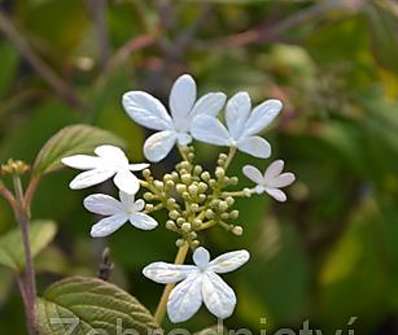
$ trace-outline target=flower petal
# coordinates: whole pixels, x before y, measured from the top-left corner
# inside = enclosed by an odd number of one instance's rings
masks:
[[[250,258],[250,253],[246,250],[239,250],[237,251],[229,252],[221,255],[210,262],[208,270],[218,273],[225,273],[233,271],[237,269],[247,262]]]
[[[287,200],[287,196],[286,195],[282,190],[275,188],[266,188],[265,191],[272,197],[276,200],[280,202],[284,202]]]
[[[113,180],[115,184],[118,188],[119,190],[129,194],[136,194],[138,191],[140,187],[139,181],[137,177],[132,173],[129,170],[125,169],[127,170],[122,170],[116,173],[116,174]]]
[[[262,184],[264,180],[262,173],[255,167],[251,165],[247,165],[243,167],[242,171],[245,176],[257,184]]]
[[[253,136],[242,139],[238,142],[237,146],[240,151],[247,153],[255,157],[264,159],[270,157],[271,153],[271,147],[268,141],[267,141],[261,137],[257,136]]]
[[[291,184],[295,181],[295,176],[293,173],[287,172],[288,173],[284,173],[271,180],[267,185],[268,186],[275,188],[279,188],[287,186]]]
[[[67,157],[62,158],[61,162],[65,165],[66,165],[70,167],[83,170],[94,169],[101,166],[103,162],[102,158],[93,156],[86,155],[82,155],[78,154],[80,155],[75,155]]]
[[[175,81],[171,90],[169,102],[170,108],[174,123],[177,129],[182,129],[189,130],[189,115],[196,99],[196,84],[193,78],[189,75],[186,74],[181,76]]]
[[[101,183],[112,177],[115,173],[115,171],[107,169],[94,169],[92,170],[86,171],[79,174],[71,181],[69,185],[71,189],[78,190],[78,189],[82,189],[93,186]]]
[[[158,226],[158,222],[154,219],[148,215],[144,213],[135,213],[130,216],[129,220],[132,225],[137,228],[143,230],[151,230],[157,227]]]
[[[84,207],[89,211],[96,214],[107,216],[112,215],[123,212],[123,207],[121,203],[116,199],[111,196],[104,194],[93,194],[86,197],[83,202]]]
[[[205,248],[201,247],[199,247],[194,251],[193,258],[194,263],[201,269],[203,269],[203,270],[208,266],[210,258],[210,253]]]
[[[137,199],[139,200],[135,201],[134,206],[134,210],[138,212],[142,211],[145,207],[145,201],[142,199]]]
[[[199,115],[193,119],[191,130],[191,132],[194,138],[200,141],[207,143],[224,146],[227,146],[231,144],[231,139],[229,134],[227,130],[223,124],[217,119],[213,117],[206,115]]]
[[[157,162],[165,158],[169,153],[172,149],[176,142],[177,136],[176,131],[161,131],[163,132],[158,132],[152,135],[145,141],[144,146],[144,154],[147,159],[152,162]]]
[[[132,171],[140,171],[145,169],[149,167],[151,165],[147,163],[140,163],[138,164],[129,164],[129,170]]]
[[[249,94],[246,92],[237,92],[227,103],[225,116],[227,126],[232,137],[236,140],[240,137],[243,132],[245,128],[245,124],[248,119],[251,109],[251,102]]]
[[[119,191],[119,198],[126,212],[127,212],[133,208],[135,203],[135,193],[127,193],[123,191]]]
[[[183,145],[184,146],[190,144],[192,142],[192,138],[188,133],[184,133],[180,132],[181,133],[177,133],[177,140],[179,145]]]
[[[267,168],[264,174],[264,179],[266,183],[267,183],[276,177],[283,171],[284,165],[284,161],[282,160],[277,160],[273,162],[267,167]]]
[[[211,116],[216,117],[221,110],[225,103],[226,99],[226,94],[219,92],[213,92],[204,95],[199,99],[198,99],[193,108],[191,112],[191,119],[199,115],[207,115]]]
[[[98,146],[95,150],[95,153],[106,161],[106,163],[117,164],[122,164],[127,165],[128,163],[128,159],[125,153],[119,147],[111,145],[100,145],[102,146]]]
[[[100,237],[104,237],[108,236],[120,228],[127,220],[127,216],[123,213],[124,214],[117,214],[103,219],[93,226],[91,230],[91,236],[95,238]]]
[[[203,276],[202,293],[203,299],[205,304],[209,311],[217,317],[223,319],[227,318],[232,315],[237,301],[236,296],[234,292],[230,286],[226,284],[222,278],[216,274],[212,272],[208,272]]]
[[[271,99],[266,101],[254,108],[252,112],[245,125],[245,130],[243,135],[248,136],[254,135],[260,132],[271,123],[274,119],[280,112],[283,106],[281,101],[275,99]]]
[[[123,94],[122,103],[125,110],[132,119],[139,124],[147,128],[157,130],[173,129],[173,123],[171,118],[166,109],[160,101],[146,92],[138,91],[131,91]]]
[[[190,275],[194,273],[198,273],[198,269],[194,266],[190,265],[181,265],[171,264],[163,262],[155,262],[146,266],[143,270],[143,275],[148,278],[158,283],[163,284],[175,283],[185,279]]]
[[[202,296],[201,292],[202,286],[202,275],[192,274],[180,283],[173,289],[171,293],[168,301],[167,308],[169,318],[173,323],[182,322],[187,320],[191,318],[200,308],[202,304]]]

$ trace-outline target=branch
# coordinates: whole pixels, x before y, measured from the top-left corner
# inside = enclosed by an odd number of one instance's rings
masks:
[[[57,94],[57,95],[69,105],[73,107],[81,107],[82,104],[72,88],[52,69],[37,55],[29,44],[21,34],[16,29],[10,19],[6,16],[2,10],[0,10],[0,30],[15,47],[32,67],[48,84]]]

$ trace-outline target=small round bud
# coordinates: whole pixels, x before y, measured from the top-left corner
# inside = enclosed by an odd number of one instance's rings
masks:
[[[207,197],[206,196],[205,194],[200,194],[198,197],[199,202],[201,203],[205,201]]]
[[[187,192],[183,192],[182,195],[183,199],[188,200],[190,198],[190,194]]]
[[[220,215],[220,216],[222,220],[226,220],[229,219],[230,215],[230,214],[225,212]]]
[[[177,192],[181,194],[181,193],[186,192],[187,188],[186,185],[182,184],[177,184],[176,187]]]
[[[245,197],[250,197],[252,193],[250,189],[248,188],[244,188],[243,191]]]
[[[226,201],[220,201],[218,205],[218,207],[221,212],[225,212],[228,208],[228,205]]]
[[[209,205],[211,208],[218,208],[219,204],[221,200],[217,199],[213,199],[213,201],[212,199]]]
[[[176,230],[177,228],[175,222],[171,220],[167,220],[166,224],[166,228],[170,230]]]
[[[199,182],[198,186],[200,194],[201,193],[203,193],[207,191],[208,187],[208,185],[207,184],[203,182]]]
[[[167,206],[172,207],[176,204],[176,200],[173,198],[168,198],[167,201]]]
[[[239,212],[238,210],[234,210],[229,213],[230,219],[233,219],[234,220],[238,218],[239,216]]]
[[[177,182],[179,179],[179,174],[176,172],[174,170],[171,174],[171,177],[174,182]]]
[[[181,229],[185,232],[190,232],[192,227],[191,228],[191,224],[187,222],[185,222],[181,225]]]
[[[217,183],[215,179],[210,179],[208,182],[208,184],[211,186],[209,187],[214,187]]]
[[[222,152],[219,156],[219,159],[224,160],[224,161],[227,160],[228,156],[227,154],[223,153]]]
[[[196,248],[200,246],[200,244],[199,240],[195,240],[191,242],[191,246],[194,248]]]
[[[241,236],[243,233],[243,228],[240,226],[234,226],[232,230],[232,233],[237,236]]]
[[[184,239],[177,239],[176,244],[177,247],[180,247],[184,245],[185,241]]]
[[[171,189],[175,186],[175,184],[173,180],[170,179],[165,182],[165,187],[170,190]]]
[[[181,177],[181,181],[185,184],[190,184],[192,180],[192,178],[190,174],[186,173],[184,174],[182,174]]]
[[[191,184],[188,188],[189,193],[193,196],[197,195],[197,194],[199,190],[198,186],[194,184]]]
[[[194,219],[192,223],[192,224],[194,228],[199,228],[202,224],[203,223],[202,220],[198,219]]]
[[[225,200],[228,205],[228,206],[232,206],[233,205],[235,201],[233,197],[230,196],[225,199]]]
[[[176,221],[177,225],[181,226],[184,222],[186,222],[184,218],[183,217],[179,217]]]
[[[192,152],[188,154],[188,158],[191,162],[195,157],[194,152],[193,154]]]
[[[229,183],[232,185],[237,185],[239,181],[239,178],[235,176],[234,176],[230,178]]]
[[[215,174],[218,179],[220,179],[224,177],[225,175],[225,170],[221,167],[217,167],[216,170]]]
[[[151,170],[149,169],[144,169],[142,173],[143,177],[146,179],[150,177],[151,175]]]
[[[197,176],[201,174],[203,170],[203,169],[200,165],[196,165],[194,168],[193,173]]]
[[[197,233],[192,231],[190,234],[190,236],[192,239],[196,239],[198,236],[198,234]]]
[[[155,187],[159,190],[162,190],[164,186],[164,183],[158,180],[155,180],[153,183]]]
[[[152,204],[146,204],[145,206],[145,210],[148,212],[150,212],[154,209],[154,205]]]
[[[191,203],[191,208],[192,212],[198,212],[200,207],[199,204],[195,203],[193,203],[192,205]]]
[[[180,217],[180,213],[176,210],[173,210],[169,212],[169,217],[174,220],[178,219]]]
[[[207,171],[206,171],[202,173],[201,176],[202,180],[207,182],[208,181],[211,179],[210,173]]]
[[[213,219],[215,217],[215,213],[210,209],[207,209],[205,213],[206,218],[211,219]]]
[[[143,196],[146,201],[152,201],[154,199],[154,195],[150,192],[145,192]]]

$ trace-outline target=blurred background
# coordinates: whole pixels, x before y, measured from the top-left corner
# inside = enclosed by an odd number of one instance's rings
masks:
[[[0,161],[5,162],[10,157],[32,162],[37,152],[50,136],[67,124],[88,123],[114,132],[126,140],[131,160],[142,161],[142,144],[148,133],[129,119],[121,108],[121,93],[133,89],[146,90],[166,102],[172,81],[186,71],[196,77],[201,95],[210,90],[221,90],[230,95],[239,90],[248,90],[256,103],[271,97],[282,99],[286,107],[279,119],[265,135],[273,144],[273,159],[284,158],[287,170],[297,173],[297,181],[288,191],[289,202],[280,205],[265,195],[239,201],[241,213],[239,222],[246,230],[241,238],[215,228],[201,240],[215,254],[237,248],[248,248],[252,253],[252,261],[239,271],[225,277],[237,291],[239,302],[234,316],[225,322],[227,327],[267,328],[269,333],[281,327],[301,328],[303,319],[326,334],[333,334],[336,329],[346,329],[351,316],[358,317],[353,326],[358,334],[398,334],[398,2],[391,0],[273,0],[149,1],[131,0],[1,0],[0,8]],[[81,206],[82,198],[94,190],[75,192],[67,188],[75,172],[63,171],[49,176],[41,184],[33,204],[33,218],[54,218],[60,226],[56,241],[37,258],[40,291],[57,279],[72,275],[95,275],[102,250],[107,245],[111,247],[115,269],[112,280],[135,295],[153,311],[163,287],[144,279],[140,272],[143,266],[155,260],[173,260],[176,251],[174,234],[161,228],[149,234],[127,226],[107,240],[91,240],[88,233],[94,220]],[[23,308],[12,274],[0,268],[0,334],[25,334]],[[16,225],[5,202],[0,198],[0,235]],[[200,144],[197,156],[210,169],[220,148]],[[187,326],[192,330],[199,330],[216,323],[210,314],[203,310]],[[241,166],[249,162],[263,169],[270,163],[239,154],[231,169],[240,177]],[[168,171],[179,158],[175,152],[155,168],[157,175]]]

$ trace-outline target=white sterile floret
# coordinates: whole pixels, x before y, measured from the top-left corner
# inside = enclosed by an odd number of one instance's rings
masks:
[[[193,257],[194,265],[179,265],[162,262],[156,262],[151,264],[144,268],[143,273],[146,277],[158,283],[165,284],[180,282],[172,291],[169,297],[167,305],[168,316],[173,323],[182,322],[191,318],[200,308],[203,302],[209,311],[218,318],[225,319],[232,315],[237,301],[236,296],[231,287],[226,284],[222,278],[218,275],[236,270],[249,260],[250,256],[248,251],[242,250],[225,253],[211,261],[209,252],[204,247],[200,247],[195,250]]]
[[[102,183],[112,177],[115,184],[119,190],[130,194],[134,194],[138,192],[140,186],[138,178],[130,171],[140,171],[150,166],[146,163],[136,164],[130,164],[124,152],[118,147],[111,145],[100,145],[94,151],[97,156],[93,156],[80,154],[63,158],[62,163],[70,167],[86,171],[79,174],[71,181],[69,185],[71,189],[81,189]]]
[[[251,99],[247,92],[238,92],[227,102],[225,116],[227,128],[215,116],[203,115],[197,116],[193,121],[191,132],[193,137],[198,140],[215,145],[236,147],[241,151],[259,158],[268,158],[271,154],[271,147],[268,141],[257,135],[272,122],[282,109],[282,105],[281,101],[274,99],[267,100],[257,106],[252,111]]]
[[[259,194],[266,192],[277,201],[283,202],[287,200],[287,195],[279,188],[285,187],[291,184],[295,181],[295,174],[288,172],[282,173],[284,166],[283,160],[277,160],[272,163],[265,171],[264,176],[256,167],[249,165],[243,166],[243,174],[251,180],[257,184],[257,185],[254,189],[255,192]]]
[[[123,226],[128,221],[136,228],[144,230],[151,230],[157,227],[158,225],[157,221],[148,215],[141,212],[145,206],[144,200],[140,199],[136,201],[134,195],[131,195],[124,192],[119,193],[120,201],[106,194],[94,194],[89,196],[84,199],[84,207],[90,212],[106,217],[99,221],[92,227],[91,234],[92,237],[104,237],[108,236]]]
[[[191,143],[192,139],[190,133],[191,125],[193,118],[199,115],[208,115],[215,117],[224,106],[226,98],[225,94],[218,92],[205,94],[197,100],[197,90],[195,80],[189,75],[186,74],[179,77],[175,82],[171,90],[169,101],[169,105],[171,112],[171,117],[167,112],[166,108],[158,99],[147,93],[142,91],[131,91],[124,94],[122,100],[123,107],[131,118],[139,124],[147,128],[159,131],[149,137],[144,144],[144,153],[146,158],[153,162],[157,162],[166,157],[176,143],[183,145]]]

